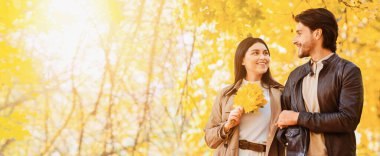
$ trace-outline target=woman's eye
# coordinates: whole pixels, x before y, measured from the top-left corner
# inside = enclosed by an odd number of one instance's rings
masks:
[[[259,52],[255,51],[253,51],[252,54],[255,55],[259,55]]]
[[[265,55],[269,55],[269,52],[268,51],[264,51],[263,54]]]

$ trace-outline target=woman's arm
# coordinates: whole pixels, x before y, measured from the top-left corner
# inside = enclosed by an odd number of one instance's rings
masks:
[[[224,125],[227,122],[222,122],[222,110],[221,99],[223,92],[224,91],[222,91],[218,93],[218,95],[214,101],[210,117],[208,121],[204,130],[205,132],[205,141],[207,145],[208,146],[213,149],[216,149],[226,138],[226,137],[222,135],[222,133]]]

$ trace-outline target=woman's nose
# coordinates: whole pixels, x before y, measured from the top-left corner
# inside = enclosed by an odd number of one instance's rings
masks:
[[[259,56],[260,61],[261,60],[265,59],[265,54],[263,53],[262,52]]]

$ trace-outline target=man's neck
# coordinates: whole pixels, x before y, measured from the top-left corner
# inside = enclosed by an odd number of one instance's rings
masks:
[[[317,62],[323,58],[331,54],[332,52],[331,50],[323,48],[317,48],[313,50],[310,55],[312,60],[312,61]]]

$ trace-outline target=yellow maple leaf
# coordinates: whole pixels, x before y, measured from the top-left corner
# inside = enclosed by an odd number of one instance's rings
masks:
[[[263,107],[267,102],[263,93],[263,89],[257,84],[248,84],[246,85],[245,85],[238,90],[237,94],[234,99],[234,107],[242,106],[243,107],[245,112],[252,113]]]

